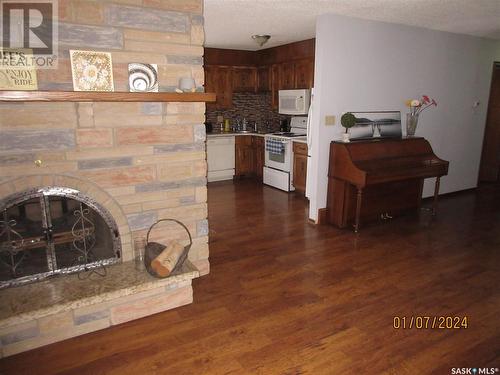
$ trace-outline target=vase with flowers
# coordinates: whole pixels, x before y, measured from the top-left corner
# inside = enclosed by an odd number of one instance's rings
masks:
[[[420,113],[432,106],[437,106],[436,100],[424,94],[421,99],[411,99],[406,101],[406,104],[409,108],[409,113],[407,113],[406,123],[407,135],[409,137],[414,137],[418,123]]]

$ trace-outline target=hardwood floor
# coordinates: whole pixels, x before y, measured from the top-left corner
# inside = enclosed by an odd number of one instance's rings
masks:
[[[452,367],[500,367],[500,186],[491,184],[474,191],[441,198],[439,215],[433,219],[426,211],[417,217],[407,217],[376,225],[364,227],[358,235],[329,226],[313,226],[306,221],[307,204],[305,199],[245,180],[234,183],[220,183],[209,186],[209,205],[211,274],[195,281],[194,304],[0,360],[0,373],[5,374],[376,374],[450,374]],[[469,319],[469,328],[450,330],[426,329],[393,329],[393,316],[465,316]]]

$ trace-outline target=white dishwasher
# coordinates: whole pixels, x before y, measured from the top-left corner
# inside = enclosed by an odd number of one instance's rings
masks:
[[[232,179],[235,173],[235,136],[220,136],[220,137],[207,138],[207,149],[208,177],[208,182],[227,180]]]

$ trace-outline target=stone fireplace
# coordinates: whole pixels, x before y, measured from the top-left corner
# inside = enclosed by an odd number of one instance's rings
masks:
[[[0,241],[2,248],[0,259],[0,342],[3,356],[9,355],[192,302],[191,278],[209,273],[204,103],[105,103],[61,103],[0,103]],[[203,91],[203,31],[202,0],[146,0],[125,5],[109,1],[59,0],[59,65],[57,70],[39,70],[38,74],[39,90],[72,90],[68,49],[100,50],[112,53],[115,91],[128,91],[127,66],[131,61],[158,64],[160,91],[174,91],[180,77],[194,77],[198,91]],[[184,223],[194,239],[182,274],[162,281],[135,272],[132,265],[134,239],[145,235],[151,224],[162,218],[174,218]],[[157,232],[155,241],[163,242],[186,235],[182,228],[165,228]],[[39,302],[32,296],[43,296],[47,302]],[[83,281],[91,271],[97,276]]]
[[[78,190],[60,187],[45,187],[22,192],[3,199],[0,208],[3,217],[0,221],[0,288],[19,285],[47,278],[55,275],[94,270],[104,276],[106,272],[106,266],[119,262],[121,255],[121,246],[119,230],[111,214],[102,206]]]

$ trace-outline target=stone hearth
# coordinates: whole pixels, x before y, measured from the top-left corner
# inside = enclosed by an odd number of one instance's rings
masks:
[[[79,335],[102,329],[183,305],[191,303],[193,299],[192,294],[191,280],[200,274],[189,261],[184,264],[180,274],[163,279],[157,279],[142,271],[135,271],[133,262],[126,262],[110,267],[105,278],[92,278],[83,282],[74,275],[48,280],[2,291],[0,310],[0,339],[2,356],[7,356]]]

